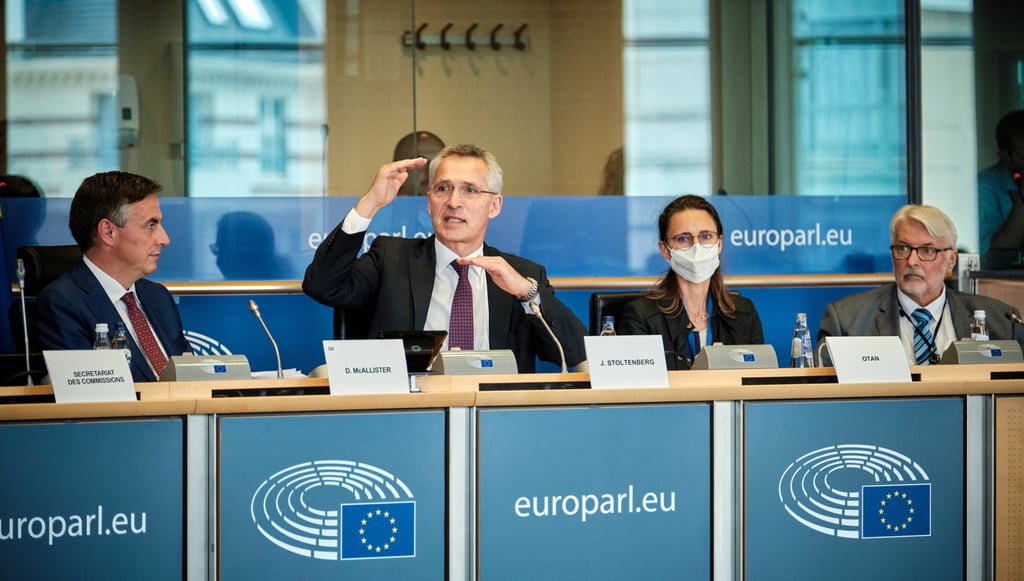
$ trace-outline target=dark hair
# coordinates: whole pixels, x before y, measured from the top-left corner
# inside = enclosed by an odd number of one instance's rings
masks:
[[[675,214],[687,210],[697,210],[707,212],[715,223],[719,235],[723,235],[723,226],[718,213],[712,204],[702,197],[694,195],[685,195],[675,199],[664,208],[658,219],[659,240],[667,246],[667,233],[670,221]],[[678,279],[670,269],[658,282],[653,289],[646,292],[645,296],[654,300],[669,299],[669,305],[660,309],[667,315],[674,317],[682,313],[683,309]],[[710,283],[710,291],[716,306],[721,314],[727,317],[733,317],[735,313],[735,304],[725,286],[721,266],[712,275]]]
[[[1004,115],[997,124],[996,129],[996,140],[999,151],[1009,153],[1015,149],[1014,139],[1024,139],[1024,110],[1014,110]]]
[[[127,207],[158,192],[163,188],[160,184],[148,178],[127,172],[113,171],[96,174],[83,180],[77,191],[71,204],[69,216],[69,227],[74,238],[80,249],[84,252],[95,245],[97,226],[101,220],[108,219],[119,227],[123,227],[127,220]]]

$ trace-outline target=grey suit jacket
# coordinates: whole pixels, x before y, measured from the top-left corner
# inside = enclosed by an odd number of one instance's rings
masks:
[[[817,337],[819,344],[826,336],[900,336],[900,316],[896,283],[891,283],[873,289],[846,296],[827,305],[822,317]],[[994,340],[1015,339],[1024,346],[1024,329],[1005,318],[1005,312],[1012,312],[1019,315],[1017,309],[1000,301],[986,296],[966,294],[947,288],[946,292],[955,338],[970,337],[970,325],[973,319],[973,312],[980,309],[986,312],[990,338]]]
[[[382,236],[376,236],[368,252],[356,259],[366,233],[346,234],[339,225],[318,248],[313,260],[306,270],[303,285],[304,293],[326,306],[348,310],[361,309],[369,315],[369,338],[376,338],[381,330],[400,330],[423,329],[432,294],[435,272],[434,236],[424,239],[410,239]],[[512,349],[520,372],[534,372],[536,356],[560,365],[560,356],[557,346],[537,318],[526,314],[520,302],[502,290],[488,276],[489,342],[492,349]],[[586,329],[572,311],[558,300],[542,266],[533,262],[484,245],[484,255],[503,257],[517,271],[538,281],[543,316],[563,346],[567,365],[574,366],[585,358],[583,339]]]

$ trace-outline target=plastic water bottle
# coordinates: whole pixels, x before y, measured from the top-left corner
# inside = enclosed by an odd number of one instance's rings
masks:
[[[111,341],[109,335],[109,327],[107,323],[95,323],[95,334],[93,346],[93,349],[112,349]]]
[[[971,324],[971,341],[985,341],[989,340],[986,318],[986,312],[983,310],[975,310],[973,314],[973,320]]]
[[[111,349],[124,349],[125,356],[129,363],[131,362],[131,352],[129,346],[127,329],[125,323],[121,322],[117,322],[115,325],[113,335],[111,339]]]
[[[600,336],[612,336],[616,335],[615,327],[614,322],[614,317],[609,315],[602,316],[602,323],[601,327]]]
[[[796,317],[796,322],[791,347],[791,368],[809,368],[814,367],[814,358],[811,343],[810,333],[807,324],[807,317],[806,313],[798,313]]]

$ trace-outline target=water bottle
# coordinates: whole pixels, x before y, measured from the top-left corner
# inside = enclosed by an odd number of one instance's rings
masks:
[[[806,313],[798,313],[796,317],[796,322],[791,347],[791,368],[809,368],[814,367],[814,360],[810,334],[807,324],[807,318]]]
[[[107,323],[95,323],[95,336],[93,345],[93,349],[111,349],[112,345],[109,335],[109,327]]]
[[[117,322],[115,325],[113,335],[110,342],[112,349],[123,349],[127,360],[130,364],[131,360],[131,352],[129,346],[127,329],[125,323],[121,322]]]
[[[614,323],[614,317],[609,315],[602,316],[602,323],[601,327],[600,336],[612,336],[616,335]]]
[[[986,318],[986,312],[983,310],[975,310],[973,314],[973,320],[970,328],[972,341],[985,341],[989,340]]]

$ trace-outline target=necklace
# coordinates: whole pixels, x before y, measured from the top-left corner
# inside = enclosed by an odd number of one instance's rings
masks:
[[[707,320],[708,319],[708,315],[706,313],[701,315],[693,317],[692,321],[697,322],[703,322]]]

